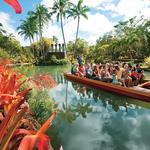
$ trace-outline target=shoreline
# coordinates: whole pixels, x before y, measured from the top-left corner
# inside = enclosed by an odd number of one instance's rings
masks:
[[[32,65],[34,63],[18,63],[14,64],[6,64],[6,66],[14,67],[15,66],[23,66]]]

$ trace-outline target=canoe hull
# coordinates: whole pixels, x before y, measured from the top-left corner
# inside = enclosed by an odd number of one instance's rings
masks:
[[[145,92],[134,89],[129,88],[118,85],[115,85],[113,84],[100,81],[98,81],[86,78],[75,76],[71,74],[67,73],[64,73],[64,77],[69,80],[77,82],[83,84],[94,87],[95,88],[105,90],[107,91],[116,93],[122,95],[130,97],[141,100],[148,102],[150,102],[150,92]]]

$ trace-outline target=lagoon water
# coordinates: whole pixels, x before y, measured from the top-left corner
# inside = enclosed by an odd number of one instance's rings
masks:
[[[23,72],[29,76],[39,73],[48,73],[53,76],[57,83],[56,87],[48,91],[50,97],[54,99],[62,111],[57,120],[57,128],[56,126],[57,134],[55,138],[57,142],[54,147],[57,150],[58,145],[62,145],[65,150],[150,150],[150,141],[149,143],[150,135],[150,103],[147,103],[126,97],[125,97],[104,91],[94,89],[89,87],[65,80],[63,76],[63,72],[70,70],[70,66],[50,66],[48,67],[26,67],[22,68]],[[146,73],[146,77],[150,79],[150,73]]]

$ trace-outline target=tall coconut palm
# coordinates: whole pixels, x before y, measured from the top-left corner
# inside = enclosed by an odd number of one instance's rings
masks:
[[[36,26],[35,25],[35,20],[31,17],[29,17],[25,20],[21,20],[21,25],[16,29],[20,31],[17,33],[23,36],[24,36],[25,41],[27,39],[31,40],[30,41],[30,45],[32,42],[32,41],[34,41],[34,39],[35,33],[36,35],[38,31]]]
[[[43,36],[42,35],[44,25],[48,23],[51,18],[50,14],[49,13],[47,8],[43,5],[37,5],[35,12],[34,11],[30,11],[29,10],[28,15],[33,17],[37,22],[39,33],[40,38],[41,40]]]
[[[64,44],[65,48],[66,48],[66,44],[64,31],[63,26],[63,17],[65,19],[67,11],[68,11],[70,4],[69,0],[55,0],[52,8],[50,9],[52,9],[51,14],[52,15],[54,15],[55,14],[57,18],[57,22],[59,22],[59,19],[61,24],[61,28]]]
[[[78,5],[72,4],[72,7],[68,10],[67,14],[68,12],[68,17],[73,17],[75,20],[77,17],[77,27],[76,36],[74,49],[76,47],[76,43],[78,38],[79,26],[80,22],[80,18],[83,17],[86,19],[88,19],[87,12],[89,12],[90,9],[85,5],[83,7],[83,0],[79,0],[77,4]]]

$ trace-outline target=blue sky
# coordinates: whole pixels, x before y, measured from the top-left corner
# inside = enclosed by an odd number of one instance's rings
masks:
[[[122,20],[126,20],[132,17],[144,15],[145,18],[149,19],[150,17],[150,1],[148,0],[84,0],[84,5],[86,5],[90,8],[90,12],[88,14],[88,20],[84,19],[81,20],[80,27],[79,37],[86,39],[86,40],[92,44],[93,43],[102,35],[107,32],[111,30],[113,30],[113,26],[119,21]],[[27,11],[34,10],[35,6],[35,5],[40,3],[45,5],[47,7],[51,7],[53,4],[53,0],[19,0],[19,1],[22,6],[23,10],[22,14],[16,14],[14,10],[8,5],[1,0],[0,1],[0,22],[4,25],[5,31],[6,29],[8,33],[13,33],[17,39],[21,42],[22,45],[28,45],[29,41],[28,40],[24,41],[23,37],[17,34],[17,30],[16,29],[19,25],[21,19],[25,19],[27,15]],[[60,42],[63,42],[60,27],[58,23],[54,21],[56,21],[55,17],[53,15],[53,23],[51,20],[48,25],[49,26],[45,26],[43,31],[45,37],[52,37],[53,35],[57,36]],[[74,40],[75,38],[75,34],[76,30],[77,20],[69,19],[64,22],[64,27],[66,39],[67,43],[70,40]],[[71,2],[76,3],[79,1],[77,0],[70,0]]]

